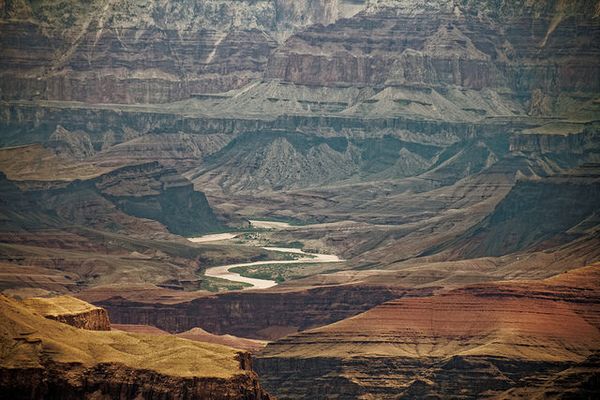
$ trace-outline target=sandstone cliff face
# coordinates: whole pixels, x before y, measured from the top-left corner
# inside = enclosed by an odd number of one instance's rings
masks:
[[[55,316],[46,316],[49,318],[79,328],[83,329],[105,331],[110,330],[110,324],[106,310],[99,308],[98,309],[92,310],[86,313],[73,314],[69,315],[68,314]]]
[[[580,124],[553,124],[551,123],[546,126],[542,126],[536,129],[528,130],[512,135],[510,139],[510,151],[538,155],[544,155],[549,154],[559,157],[566,157],[575,155],[581,157],[588,153],[597,151],[598,147],[599,127],[598,123]]]
[[[323,288],[285,292],[259,293],[225,293],[209,297],[203,297],[187,302],[180,302],[173,304],[164,304],[159,301],[146,303],[127,299],[119,296],[101,300],[97,299],[93,303],[106,309],[113,323],[152,325],[170,332],[182,332],[196,327],[200,327],[214,334],[232,334],[236,336],[261,339],[271,339],[280,337],[292,332],[333,322],[361,312],[375,305],[406,293],[417,295],[429,293],[430,289],[411,291],[395,288],[360,286]]]
[[[595,4],[591,1],[522,3],[507,2],[500,8],[490,2],[470,2],[463,4],[446,1],[423,2],[391,1],[387,2],[370,2],[366,11],[351,19],[339,21],[330,27],[312,27],[294,36],[275,52],[269,62],[267,76],[280,78],[297,83],[328,85],[339,83],[372,85],[381,84],[402,84],[455,85],[477,89],[499,87],[508,87],[519,93],[526,93],[539,88],[545,93],[555,95],[561,91],[581,90],[590,93],[598,90],[598,68],[593,64],[591,53],[597,53],[598,47],[591,39],[598,30],[598,23],[593,19]],[[572,54],[581,54],[582,58],[572,59]],[[548,63],[549,59],[560,60],[557,64]]]
[[[27,307],[47,318],[73,326],[77,328],[98,331],[110,331],[111,327],[107,312],[103,309],[69,296],[59,296],[61,297],[43,298],[28,298],[23,302]]]
[[[272,398],[261,387],[253,370],[250,355],[227,347],[179,339],[172,336],[158,337],[129,334],[122,332],[103,332],[82,330],[52,321],[33,313],[16,301],[0,296],[0,314],[2,334],[0,340],[3,357],[0,361],[0,389],[6,398],[19,399],[141,399],[196,399],[200,398],[262,400]]]
[[[202,342],[218,344],[243,350],[251,353],[255,353],[264,348],[267,343],[267,341],[253,339],[243,338],[227,334],[223,335],[218,335],[212,334],[200,328],[193,328],[187,331],[179,333],[175,336],[186,339]],[[169,333],[153,326],[147,325],[125,324],[112,324],[113,329],[127,332],[154,335],[169,335]],[[249,358],[248,362],[252,362]]]
[[[203,193],[194,191],[192,183],[178,174],[172,169],[166,169],[156,162],[137,166],[125,167],[99,177],[94,180],[94,186],[101,194],[115,203],[118,208],[127,214],[140,218],[145,218],[158,221],[165,225],[171,232],[183,235],[191,235],[207,231],[220,226],[209,205]]]
[[[151,103],[172,101],[188,98],[195,93],[222,91],[238,87],[260,77],[278,36],[284,37],[304,25],[334,22],[338,16],[338,3],[334,0],[313,0],[302,2],[283,0],[253,1],[184,1],[168,2],[155,0],[110,2],[92,1],[83,3],[65,0],[40,2],[10,1],[3,3],[0,12],[3,35],[0,44],[4,55],[2,63],[2,94],[8,98],[37,98],[112,103]]]
[[[151,371],[128,368],[118,365],[99,365],[93,368],[84,368],[62,364],[49,364],[42,369],[0,369],[0,385],[4,395],[16,400],[38,400],[45,399],[74,400],[78,399],[95,400],[124,400],[161,398],[171,400],[217,399],[222,400],[267,400],[273,398],[259,386],[256,375],[250,372],[228,379],[185,378],[166,376]]]
[[[519,392],[521,388],[533,393],[546,391],[545,382],[556,379],[571,368],[584,370],[600,346],[598,287],[598,265],[566,273],[545,281],[479,285],[429,297],[400,299],[388,302],[356,316],[327,326],[291,335],[271,343],[257,356],[256,365],[267,387],[282,398],[328,398],[334,394],[345,400],[361,396],[387,399],[431,397],[455,397],[470,399],[508,395],[509,391]],[[580,396],[590,392],[590,374],[585,373],[571,381],[570,390]]]
[[[560,92],[598,92],[599,71],[594,62],[598,55],[596,4],[590,0],[522,2],[453,2],[442,0],[431,2],[386,1],[352,2],[362,12],[348,19],[337,19],[345,14],[345,1],[323,0],[291,1],[287,0],[253,1],[166,2],[140,1],[74,3],[64,0],[31,5],[29,1],[8,1],[2,8],[3,37],[0,45],[6,56],[1,64],[3,97],[12,99],[35,98],[110,103],[154,103],[186,99],[197,93],[224,91],[239,87],[264,76],[302,84],[333,86],[338,85],[455,85],[476,90],[509,88],[514,94],[531,103],[531,113],[550,112]],[[283,39],[297,30],[301,30],[283,43]]]
[[[79,226],[92,227],[114,232],[134,232],[144,226],[158,232],[165,232],[165,226],[172,234],[191,235],[221,227],[203,193],[194,190],[192,184],[173,169],[163,167],[158,162],[121,168],[100,176],[83,181],[63,182],[50,182],[37,187],[26,188],[22,190],[4,176],[0,174],[0,182],[5,188],[0,199],[11,219],[3,227],[3,232],[23,232],[28,230],[37,231],[41,229],[62,229]]]
[[[7,208],[21,214],[20,227],[14,227],[16,231],[37,225],[37,229],[50,226],[55,228],[80,225],[105,229],[112,231],[132,231],[144,225],[151,226],[159,231],[164,230],[156,222],[164,224],[171,232],[184,235],[189,235],[206,231],[220,226],[203,193],[194,191],[191,182],[182,177],[173,169],[166,168],[156,162],[121,168],[95,178],[69,183],[48,183],[49,188],[35,188],[23,191],[13,185],[4,195]]]
[[[2,90],[6,97],[72,100],[101,103],[159,103],[189,98],[194,93],[221,91],[239,87],[260,76],[260,72],[274,43],[259,30],[224,32],[209,31],[183,32],[156,29],[142,30],[127,28],[102,29],[97,27],[87,32],[75,43],[62,42],[62,38],[50,38],[54,46],[63,47],[65,54],[54,54],[51,44],[32,66],[22,65],[18,59],[7,60],[3,68]],[[13,37],[25,36],[29,38],[32,47],[47,40],[40,31],[45,29],[36,25],[3,23],[3,30]],[[20,53],[20,44],[5,43],[1,44],[8,54]],[[18,70],[26,67],[35,68],[29,71],[33,78],[26,77]],[[64,65],[55,65],[57,59],[65,58]]]

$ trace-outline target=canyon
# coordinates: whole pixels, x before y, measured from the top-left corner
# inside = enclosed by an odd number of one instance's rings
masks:
[[[600,39],[600,3],[596,0],[416,0],[126,0],[120,1],[0,0],[0,371],[0,390],[12,398],[231,399],[597,398],[600,394]]]

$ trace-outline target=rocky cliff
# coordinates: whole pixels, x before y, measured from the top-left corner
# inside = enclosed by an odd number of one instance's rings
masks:
[[[453,85],[476,89],[507,87],[519,93],[531,93],[535,88],[550,96],[556,96],[559,92],[580,90],[592,93],[598,90],[598,69],[593,61],[599,50],[593,39],[600,27],[594,17],[596,4],[592,1],[563,2],[555,1],[526,3],[520,2],[504,2],[500,8],[492,2],[457,2],[441,0],[433,2],[385,1],[371,1],[366,10],[351,19],[341,20],[330,26],[313,26],[292,37],[271,56],[266,74],[293,82],[317,85],[346,84],[380,85],[402,84]],[[572,58],[572,54],[580,54],[581,58]],[[556,64],[548,63],[551,58]]]
[[[594,100],[593,93],[598,91],[599,72],[596,61],[600,50],[595,39],[598,33],[597,5],[593,0],[517,2],[482,2],[437,0],[433,2],[308,0],[299,2],[284,0],[247,1],[165,2],[157,0],[77,3],[68,0],[36,2],[12,0],[3,2],[0,15],[3,33],[0,44],[5,56],[2,63],[2,96],[6,99],[78,100],[93,103],[161,103],[188,99],[198,94],[228,91],[260,79],[278,79],[300,85],[335,87],[432,87],[442,92],[452,86],[491,93],[495,98],[513,98],[534,115],[550,115],[564,111],[564,99],[582,103]],[[409,105],[436,113],[430,102],[416,103],[398,94],[391,105],[401,109]],[[485,111],[485,102],[476,107],[462,106],[473,115]],[[349,2],[355,10],[346,11]]]
[[[70,296],[58,296],[60,297],[40,298],[28,298],[23,302],[28,308],[41,315],[49,319],[55,320],[82,329],[101,331],[111,331],[110,322],[106,310],[92,305]]]
[[[22,190],[2,176],[8,188],[2,196],[8,211],[21,214],[21,219],[14,221],[16,230],[28,228],[79,226],[94,227],[114,231],[133,231],[138,227],[161,223],[173,233],[184,235],[196,234],[220,227],[218,222],[203,193],[194,190],[192,184],[173,169],[163,167],[159,163],[155,162],[121,168],[88,180],[70,182],[52,182],[38,186],[21,184],[27,190]],[[158,224],[154,229],[162,230]]]
[[[314,0],[299,2],[286,0],[240,1],[211,0],[206,2],[184,1],[167,2],[154,0],[138,1],[93,1],[82,3],[68,0],[35,2],[10,0],[0,3],[0,14],[3,34],[0,43],[3,52],[1,89],[4,98],[39,98],[108,103],[157,103],[189,98],[192,94],[227,90],[241,86],[261,76],[271,52],[278,40],[304,26],[315,23],[330,23],[338,18],[338,2],[333,0]]]
[[[371,286],[353,285],[327,288],[276,292],[225,293],[207,297],[205,296],[188,301],[164,302],[147,297],[146,301],[132,300],[115,293],[91,290],[79,296],[107,310],[113,323],[151,325],[170,332],[182,332],[196,327],[200,327],[214,334],[232,334],[236,336],[261,339],[269,339],[278,338],[292,332],[326,324],[357,314],[385,301],[406,294],[422,295],[431,292],[431,289],[408,291],[401,288],[388,288],[380,286]]]
[[[480,285],[429,297],[403,299],[387,302],[366,312],[333,324],[286,337],[271,343],[257,356],[256,365],[267,387],[282,398],[327,398],[333,395],[346,399],[371,396],[376,398],[455,397],[470,399],[492,396],[505,396],[504,392],[526,390],[530,393],[545,392],[545,381],[556,379],[570,369],[584,368],[600,347],[598,288],[598,265],[569,272],[541,283],[533,282]],[[570,386],[578,397],[598,390],[588,373],[576,377]]]
[[[243,338],[227,334],[223,335],[218,335],[212,334],[200,328],[194,328],[177,334],[178,337],[201,342],[219,344],[247,351],[251,353],[259,352],[267,343],[266,341],[253,339]],[[136,333],[158,335],[169,335],[169,333],[153,326],[147,325],[125,324],[113,324],[113,328],[122,331]]]
[[[563,173],[543,178],[524,178],[517,183],[490,215],[459,238],[440,247],[465,257],[474,257],[488,255],[501,255],[526,249],[546,241],[552,243],[562,243],[585,234],[595,232],[600,201],[599,169],[597,164],[585,164],[580,167]]]
[[[177,174],[174,169],[166,169],[156,162],[135,166],[125,167],[101,176],[93,180],[94,187],[106,198],[110,200],[121,210],[129,215],[158,221],[165,225],[171,232],[183,235],[191,235],[205,232],[220,226],[203,193],[195,191],[191,182]]]
[[[3,296],[0,299],[0,314],[2,334],[0,341],[3,356],[0,365],[0,387],[4,396],[15,399],[41,399],[46,398],[69,399],[136,399],[141,398],[190,399],[201,398],[257,400],[271,398],[260,386],[256,374],[252,371],[250,356],[227,347],[183,340],[171,336],[159,337],[130,334],[122,332],[100,332],[79,329],[46,319],[34,313],[16,301]]]

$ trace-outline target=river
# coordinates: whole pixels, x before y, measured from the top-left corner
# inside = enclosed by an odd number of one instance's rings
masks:
[[[265,250],[297,254],[301,257],[293,260],[275,260],[223,265],[209,268],[204,272],[206,276],[225,279],[231,281],[248,283],[253,286],[245,289],[265,289],[278,285],[276,281],[245,277],[229,270],[236,267],[284,264],[331,263],[335,263],[345,261],[334,255],[308,253],[296,248],[274,247],[261,247]],[[211,234],[187,239],[196,243],[205,243],[232,239],[239,235],[239,233],[222,233],[218,234]],[[264,221],[250,220],[251,224],[256,228],[269,229],[280,229],[293,228],[290,224],[284,222],[272,221]]]
[[[236,267],[267,265],[278,264],[296,264],[319,263],[335,263],[344,261],[334,255],[319,254],[313,253],[307,253],[295,248],[267,247],[262,247],[266,250],[284,252],[297,254],[306,256],[293,260],[276,260],[234,264],[220,266],[208,268],[205,272],[206,276],[225,279],[231,281],[248,283],[254,286],[245,289],[263,289],[270,288],[277,285],[276,281],[245,277],[229,270]]]

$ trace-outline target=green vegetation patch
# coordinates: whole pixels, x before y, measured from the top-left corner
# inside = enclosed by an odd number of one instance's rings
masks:
[[[274,242],[268,245],[271,247],[290,248],[303,249],[304,247],[304,243],[297,241],[290,242],[278,241],[279,242]]]
[[[252,286],[251,284],[243,282],[238,282],[230,281],[225,279],[213,277],[203,276],[200,282],[199,289],[208,291],[213,292],[230,291],[235,290],[241,290]]]
[[[288,280],[300,279],[306,277],[327,272],[329,273],[339,271],[330,265],[326,264],[307,263],[303,264],[273,264],[254,266],[244,266],[231,268],[230,271],[237,273],[244,277],[257,279],[272,280],[281,283]]]

